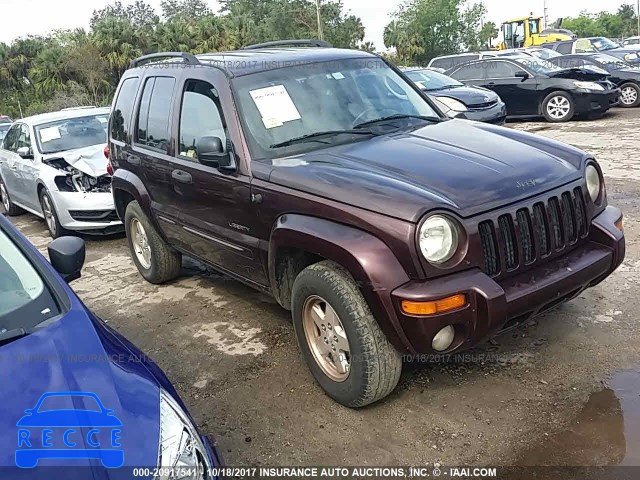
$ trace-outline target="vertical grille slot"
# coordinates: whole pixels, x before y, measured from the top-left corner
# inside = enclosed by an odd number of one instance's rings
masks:
[[[502,240],[502,244],[505,260],[505,265],[508,270],[514,269],[518,263],[516,241],[512,217],[509,215],[503,215],[498,218],[498,223]]]
[[[535,251],[533,235],[533,229],[531,223],[530,215],[528,209],[522,209],[517,211],[516,216],[519,229],[519,239],[522,249],[524,262],[528,264],[535,260]]]
[[[564,192],[561,197],[562,202],[561,209],[563,224],[566,235],[565,241],[569,244],[573,244],[578,239],[577,231],[576,216],[574,208],[574,203],[569,192]]]
[[[581,188],[576,188],[574,191],[574,203],[576,215],[577,226],[578,236],[583,237],[588,234],[588,222],[586,216],[586,208]]]
[[[497,275],[500,270],[499,254],[498,253],[494,227],[492,221],[484,221],[478,225],[485,262],[485,270],[488,275],[493,276]]]
[[[563,248],[565,244],[561,213],[558,199],[554,197],[549,200],[549,221],[552,239],[554,243],[554,247],[558,250]]]
[[[533,213],[536,239],[539,246],[539,254],[543,256],[550,254],[550,241],[548,225],[546,221],[545,208],[542,203],[536,203],[533,208]]]

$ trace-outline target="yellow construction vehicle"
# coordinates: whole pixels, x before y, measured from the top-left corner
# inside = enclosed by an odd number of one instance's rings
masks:
[[[496,46],[498,50],[521,48],[540,45],[544,43],[575,39],[578,37],[567,29],[561,29],[562,19],[561,17],[552,28],[542,29],[542,17],[534,17],[532,13],[531,16],[507,21],[502,23],[501,30],[503,41]]]

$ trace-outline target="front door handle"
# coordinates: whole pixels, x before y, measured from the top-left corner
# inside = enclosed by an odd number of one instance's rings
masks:
[[[494,82],[489,82],[487,85],[490,87],[494,86],[497,84]]]
[[[141,158],[135,155],[127,155],[126,158],[127,162],[131,164],[131,165],[140,166],[141,164]]]
[[[191,184],[193,180],[192,179],[192,175],[187,172],[180,170],[175,170],[173,171],[172,172],[172,178],[178,182],[187,184]]]

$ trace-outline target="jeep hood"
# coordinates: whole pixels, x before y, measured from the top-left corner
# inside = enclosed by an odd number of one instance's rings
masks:
[[[50,154],[43,156],[43,162],[48,163],[53,160],[62,159],[69,165],[83,173],[96,178],[107,174],[107,167],[108,161],[104,154],[104,149],[107,144],[102,144]]]
[[[470,216],[550,190],[580,177],[586,154],[576,148],[536,135],[487,124],[462,120],[451,120],[410,131],[387,135],[299,155],[254,164],[254,176],[273,183],[408,221],[417,222],[424,213],[435,208],[449,209],[464,217]]]

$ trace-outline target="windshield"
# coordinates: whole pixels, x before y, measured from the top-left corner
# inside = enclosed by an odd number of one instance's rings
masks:
[[[605,65],[610,68],[616,69],[629,68],[633,68],[631,65],[619,58],[606,54],[593,55],[593,59],[600,63]]]
[[[394,115],[439,116],[423,97],[408,83],[379,58],[363,58],[343,61],[333,61],[298,65],[261,72],[239,77],[233,80],[247,134],[249,145],[255,158],[273,158],[305,152],[342,142],[353,142],[369,138],[365,135],[335,135],[312,141],[283,146],[277,146],[289,140],[328,131],[349,130],[364,122]],[[405,126],[407,121],[398,119],[392,123]]]
[[[604,51],[613,49],[621,47],[620,45],[606,38],[602,37],[596,37],[598,38],[591,39],[591,43],[596,49],[600,51]]]
[[[82,148],[107,143],[107,132],[108,114],[102,114],[83,117],[70,118],[37,126],[35,128],[36,137],[41,153],[47,154]]]
[[[545,60],[549,60],[549,59],[563,56],[562,54],[558,53],[558,52],[548,48],[541,48],[543,49],[529,51],[531,54],[537,57]]]
[[[29,329],[49,318],[58,314],[58,307],[39,274],[22,252],[1,229],[0,231],[0,334],[19,328]]]
[[[524,66],[530,69],[536,73],[546,75],[551,75],[557,72],[563,70],[557,66],[552,64],[545,60],[537,58],[530,58],[532,59],[524,58],[516,58],[515,61]]]
[[[405,72],[410,79],[416,83],[416,85],[422,89],[430,91],[453,87],[462,86],[463,84],[452,78],[434,71],[428,70],[417,70]]]
[[[0,141],[3,140],[11,126],[11,124],[4,124],[0,125]]]

